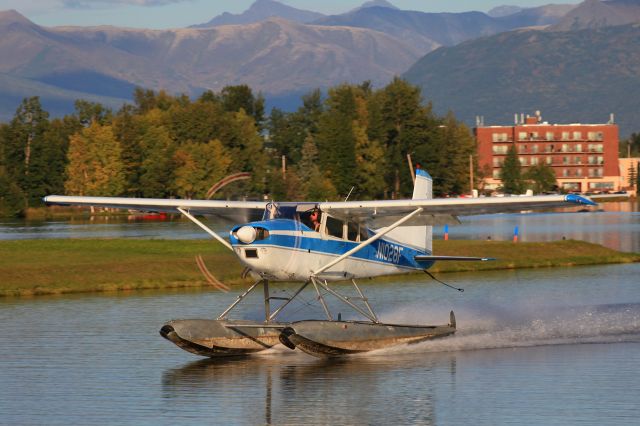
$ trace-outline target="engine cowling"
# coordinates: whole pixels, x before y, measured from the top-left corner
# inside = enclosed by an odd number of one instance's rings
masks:
[[[255,241],[257,233],[255,228],[251,226],[243,226],[238,229],[235,233],[239,241],[246,244],[250,244]]]

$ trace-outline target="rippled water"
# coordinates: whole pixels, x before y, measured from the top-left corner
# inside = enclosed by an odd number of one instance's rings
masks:
[[[449,309],[455,309],[459,331],[451,338],[382,350],[337,361],[324,361],[280,347],[246,359],[220,361],[202,360],[175,347],[158,335],[158,328],[168,319],[182,317],[212,317],[235,298],[236,293],[184,292],[0,300],[0,319],[3,329],[0,339],[0,423],[9,424],[418,424],[458,425],[533,424],[637,424],[640,412],[640,264],[566,268],[441,275],[447,281],[466,288],[462,294],[420,278],[394,283],[363,283],[363,287],[385,321],[429,323],[446,323]],[[321,312],[318,307],[291,306],[291,317]],[[259,316],[261,310],[256,299],[242,315]],[[303,294],[303,301],[314,302],[310,294]]]

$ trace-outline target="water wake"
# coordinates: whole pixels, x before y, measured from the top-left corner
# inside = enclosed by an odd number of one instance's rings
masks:
[[[484,349],[591,343],[640,342],[640,304],[609,304],[590,306],[542,308],[537,307],[515,306],[508,310],[485,306],[468,306],[456,311],[458,329],[455,335],[446,338],[374,351],[370,354],[408,353],[458,351]],[[425,324],[440,324],[446,317],[446,312],[437,313],[437,320],[421,313],[416,309],[409,308],[386,315],[383,320],[387,322]]]

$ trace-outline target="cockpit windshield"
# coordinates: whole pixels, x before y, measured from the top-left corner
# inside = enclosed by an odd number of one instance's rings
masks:
[[[288,204],[271,202],[267,204],[263,216],[263,220],[284,219],[289,219],[304,223],[308,225],[312,223],[315,216],[319,224],[320,218],[320,212],[315,205],[310,203],[306,204]]]

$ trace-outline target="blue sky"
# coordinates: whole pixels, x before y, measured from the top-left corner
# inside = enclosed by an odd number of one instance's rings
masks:
[[[0,0],[0,10],[15,9],[38,24],[46,26],[69,25],[109,25],[146,28],[164,28],[181,27],[204,22],[223,12],[240,13],[248,8],[255,0]],[[496,6],[506,4],[530,7],[552,3],[552,0],[393,0],[391,2],[401,9],[429,12],[458,12],[474,10],[487,11]],[[345,12],[362,4],[366,0],[281,0],[281,2],[297,8],[311,10],[327,14],[337,14]],[[560,0],[555,3],[577,3],[578,0]]]

